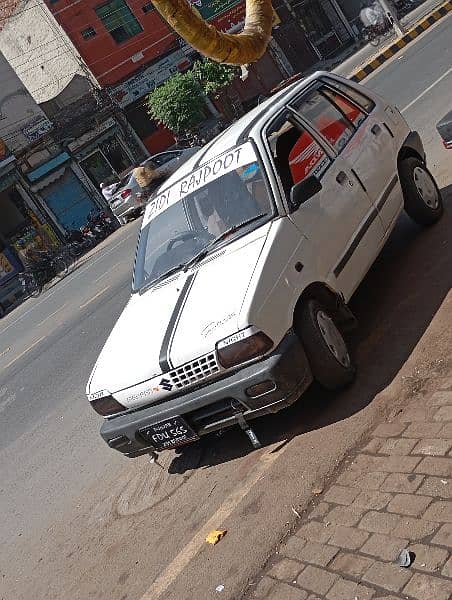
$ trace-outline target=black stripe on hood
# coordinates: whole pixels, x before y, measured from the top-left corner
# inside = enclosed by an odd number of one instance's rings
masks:
[[[197,273],[197,272],[189,274],[182,288],[172,313],[163,339],[159,357],[159,363],[163,374],[173,368],[170,358],[170,352],[172,343],[185,303]]]

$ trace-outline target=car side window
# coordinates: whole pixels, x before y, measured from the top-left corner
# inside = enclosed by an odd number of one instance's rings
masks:
[[[336,89],[341,92],[365,112],[369,114],[374,110],[375,106],[375,102],[362,93],[353,88],[348,85],[336,80],[328,80],[328,85]]]
[[[272,126],[267,135],[274,164],[283,186],[285,192],[288,198],[294,185],[313,175],[320,180],[331,163],[331,159],[327,154],[325,150],[305,128],[285,118],[279,120]]]
[[[366,119],[366,115],[359,107],[346,97],[331,89],[325,88],[322,91],[335,105],[341,112],[356,128]]]
[[[331,144],[338,153],[342,151],[354,134],[355,130],[351,122],[347,120],[338,108],[323,94],[318,89],[305,95],[300,99],[296,100],[291,104],[295,111],[299,113],[302,117],[312,124],[317,131]]]

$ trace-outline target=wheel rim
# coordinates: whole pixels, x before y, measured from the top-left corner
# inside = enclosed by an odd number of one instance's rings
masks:
[[[425,204],[432,209],[437,209],[439,204],[438,192],[435,184],[429,172],[424,168],[418,166],[414,168],[413,175],[414,182],[419,195]]]
[[[324,311],[319,311],[317,314],[317,321],[322,338],[332,354],[339,363],[345,368],[349,368],[351,364],[351,360],[344,339],[331,318]]]

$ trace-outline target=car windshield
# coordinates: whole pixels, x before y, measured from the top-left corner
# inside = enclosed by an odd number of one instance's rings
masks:
[[[134,274],[133,291],[138,291],[170,273],[186,266],[192,261],[203,257],[207,251],[216,247],[217,243],[228,243],[242,232],[246,232],[263,224],[273,215],[273,206],[263,174],[251,143],[246,143],[229,151],[207,163],[163,191],[158,191],[148,204],[144,217],[138,247]]]

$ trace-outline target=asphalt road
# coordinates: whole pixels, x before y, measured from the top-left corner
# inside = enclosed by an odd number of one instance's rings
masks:
[[[420,130],[446,199],[446,217],[436,227],[424,232],[403,217],[384,251],[351,302],[361,325],[351,340],[360,372],[355,386],[340,395],[329,396],[315,388],[291,409],[255,424],[265,446],[260,452],[252,452],[243,434],[235,430],[208,439],[179,456],[169,453],[162,456],[163,469],[143,459],[128,461],[106,447],[97,434],[101,420],[90,409],[84,396],[85,381],[102,345],[127,300],[138,222],[120,229],[95,256],[38,299],[28,301],[0,321],[0,496],[1,532],[0,559],[0,597],[5,600],[107,598],[111,600],[204,599],[216,596],[216,585],[225,584],[222,598],[237,598],[296,518],[292,507],[301,512],[310,504],[314,492],[377,417],[394,408],[420,386],[433,385],[435,374],[451,365],[442,352],[447,336],[445,300],[452,283],[451,212],[447,207],[452,201],[452,154],[442,149],[433,125],[449,109],[452,87],[452,19],[448,17],[367,81],[369,85],[396,102],[412,125]],[[204,544],[206,530],[225,526],[229,533],[215,549]]]

